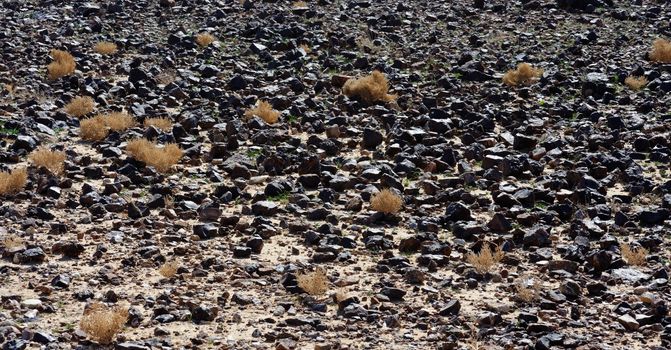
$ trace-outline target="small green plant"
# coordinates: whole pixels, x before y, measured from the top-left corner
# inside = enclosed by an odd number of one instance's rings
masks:
[[[289,123],[293,123],[298,121],[298,117],[294,115],[289,115],[288,117],[287,115],[286,121]]]
[[[19,131],[19,129],[15,128],[6,128],[4,127],[5,123],[0,121],[0,134],[14,135],[18,135]]]
[[[463,76],[463,74],[458,72],[456,72],[455,74],[454,72],[454,77],[459,80],[461,80]]]
[[[536,202],[535,203],[535,208],[542,209],[544,210],[547,209],[548,205],[547,203],[540,201]]]
[[[247,151],[247,157],[252,159],[256,159],[257,158],[262,154],[262,150],[258,149],[251,149]]]
[[[289,192],[282,192],[282,193],[272,196],[268,196],[267,199],[269,201],[278,202],[284,204],[288,203],[289,199]]]

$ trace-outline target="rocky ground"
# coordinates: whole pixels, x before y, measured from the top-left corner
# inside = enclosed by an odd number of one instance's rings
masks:
[[[5,0],[0,5],[0,84],[0,171],[28,166],[29,178],[24,191],[0,198],[0,343],[3,349],[80,349],[97,347],[78,326],[87,303],[129,304],[129,321],[110,347],[123,349],[671,349],[669,265],[671,242],[670,122],[671,65],[651,62],[647,54],[655,38],[671,38],[671,9],[666,1],[466,0],[450,1],[322,0],[302,5],[285,1],[177,0],[45,1]],[[96,142],[84,142],[79,135],[79,120],[64,113],[63,106],[76,96],[93,96],[98,112],[126,110],[138,120],[138,126]],[[179,144],[186,152],[171,172],[163,175],[126,155],[125,142],[139,136]],[[385,72],[396,101],[369,105],[342,95],[343,76],[365,75],[375,69]],[[27,155],[40,145],[66,151],[65,173],[58,177],[28,164]],[[78,66],[73,76],[47,80],[46,68],[51,48],[72,52]],[[543,78],[528,87],[503,86],[502,74],[524,61],[544,70]],[[403,194],[403,208],[396,214],[380,214],[370,209],[370,197],[385,187]],[[328,278],[328,292],[310,296],[297,286],[296,276],[321,268]],[[487,271],[476,270],[466,257],[484,247],[501,247],[504,257]],[[244,112],[262,98],[283,113],[275,125],[244,117]],[[171,132],[141,125],[145,117],[169,117],[174,123]],[[635,265],[622,252],[624,245],[648,251],[642,264]],[[118,53],[107,56],[92,51],[98,41],[116,42]],[[636,92],[623,84],[627,76],[645,76],[650,83]],[[193,39],[198,32],[210,32],[218,41],[203,49]],[[175,276],[166,278],[158,270],[166,261],[179,265]]]

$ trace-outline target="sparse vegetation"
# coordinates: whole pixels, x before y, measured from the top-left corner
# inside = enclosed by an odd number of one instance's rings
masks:
[[[172,127],[173,124],[171,119],[164,117],[156,117],[152,118],[149,118],[145,119],[144,124],[146,126],[154,126],[159,129],[165,131],[169,131],[173,128]]]
[[[27,180],[27,172],[26,168],[17,168],[10,172],[0,172],[0,195],[11,194],[21,191],[25,187]]]
[[[384,189],[379,192],[373,195],[370,201],[370,206],[373,210],[389,214],[393,214],[398,212],[401,208],[403,203],[402,197],[389,189]]]
[[[94,49],[97,53],[105,55],[109,55],[114,54],[117,50],[117,46],[115,43],[109,42],[99,42],[94,45]]]
[[[311,295],[322,295],[328,291],[329,283],[325,270],[321,268],[317,268],[314,272],[302,273],[296,275],[298,285],[302,290]]]
[[[639,247],[633,248],[628,244],[621,244],[620,246],[621,254],[624,260],[630,265],[638,266],[645,265],[647,256],[649,253],[649,251],[643,247]]]
[[[79,96],[81,97],[76,97],[71,100],[64,108],[67,114],[77,117],[81,117],[86,115],[90,113],[95,109],[95,103],[92,97],[86,96]]]
[[[497,264],[503,259],[504,253],[501,247],[499,245],[493,252],[488,245],[484,244],[481,249],[479,253],[469,253],[466,257],[466,261],[474,267],[477,272],[481,273],[485,273],[490,271],[493,266]]]
[[[91,118],[80,120],[80,137],[85,140],[90,141],[99,141],[105,138],[109,132],[105,124],[105,121],[103,117],[99,115]]]
[[[636,91],[640,90],[647,85],[648,81],[644,76],[634,77],[636,76],[628,76],[625,80],[625,84],[631,89]]]
[[[533,83],[541,77],[543,73],[543,69],[535,68],[527,63],[520,63],[516,69],[507,71],[504,75],[502,80],[505,85],[512,86],[527,85]]]
[[[110,307],[98,302],[94,302],[86,308],[80,322],[80,328],[87,334],[90,339],[103,345],[111,343],[115,336],[121,332],[128,318],[128,307],[119,305]]]
[[[179,263],[176,261],[168,261],[166,262],[160,266],[159,270],[158,270],[161,275],[166,278],[171,278],[175,276],[179,267]]]
[[[103,119],[106,127],[110,128],[113,131],[122,131],[127,129],[135,125],[135,119],[127,113],[123,112],[114,112],[103,115]]]
[[[517,298],[526,303],[532,303],[540,298],[540,294],[542,286],[540,281],[536,278],[528,276],[523,276],[519,278],[515,284],[516,294]]]
[[[73,56],[68,52],[60,50],[54,49],[50,51],[53,61],[47,67],[48,75],[49,79],[54,80],[66,76],[70,75],[74,73],[76,67],[76,63]]]
[[[273,109],[271,104],[265,101],[259,101],[256,106],[245,111],[245,118],[249,119],[256,116],[264,120],[268,124],[273,124],[277,122],[281,113],[278,111]]]
[[[169,171],[179,160],[182,156],[183,152],[179,146],[175,144],[168,144],[162,147],[159,146],[155,143],[145,139],[141,138],[129,141],[126,147],[127,153],[132,157],[150,166],[153,166],[158,171],[163,173]]]
[[[30,154],[29,157],[30,161],[36,166],[46,168],[50,172],[55,175],[61,175],[64,170],[64,162],[66,158],[66,154],[64,152],[51,150],[45,147],[39,147]]]
[[[195,40],[197,44],[201,47],[206,47],[213,43],[216,39],[214,36],[209,33],[205,32],[204,33],[200,33],[196,35]]]
[[[653,41],[653,47],[649,53],[649,57],[652,61],[662,63],[671,63],[671,42],[661,38],[659,38]]]
[[[374,103],[379,101],[388,102],[396,99],[396,96],[388,93],[389,89],[388,80],[384,74],[376,70],[369,75],[361,78],[356,79],[352,78],[347,80],[343,86],[342,90],[345,95],[352,98],[356,98],[366,103]]]

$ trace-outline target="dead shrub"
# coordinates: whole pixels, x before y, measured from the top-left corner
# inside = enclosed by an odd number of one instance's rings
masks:
[[[493,266],[497,264],[503,259],[504,253],[501,247],[498,245],[494,252],[490,249],[492,248],[485,244],[481,248],[479,253],[469,253],[466,257],[467,262],[473,266],[477,272],[482,273],[486,273],[490,271]]]
[[[135,125],[135,119],[127,113],[123,112],[114,112],[103,115],[104,124],[113,131],[122,131],[127,129]]]
[[[533,83],[541,77],[543,73],[543,69],[535,68],[527,63],[520,63],[516,69],[507,71],[503,77],[503,83],[509,86],[527,85]]]
[[[385,213],[390,214],[397,213],[401,209],[403,202],[402,197],[389,189],[384,189],[379,192],[375,194],[371,197],[370,204],[371,209],[376,211]]]
[[[114,54],[117,50],[117,46],[115,43],[109,42],[99,42],[94,45],[94,49],[97,53],[105,55],[109,55]]]
[[[65,107],[66,114],[77,117],[81,117],[90,113],[94,110],[95,103],[92,97],[86,96],[74,97]]]
[[[85,140],[90,141],[99,141],[105,138],[108,134],[108,130],[105,124],[105,120],[102,116],[98,115],[91,118],[80,120],[80,137]]]
[[[182,156],[183,152],[179,146],[175,144],[168,144],[162,147],[151,141],[141,138],[129,141],[126,147],[127,153],[132,157],[150,166],[152,166],[158,171],[163,173],[169,171],[173,165],[177,163]]]
[[[128,318],[128,307],[119,305],[110,307],[98,302],[95,302],[86,308],[80,322],[80,329],[86,333],[90,339],[100,344],[109,344],[117,334],[121,332]]]
[[[168,261],[161,265],[158,270],[161,275],[166,278],[171,278],[175,276],[179,267],[179,263],[175,261]]]
[[[642,247],[638,247],[634,248],[628,244],[621,244],[620,246],[621,254],[624,259],[629,265],[633,265],[638,266],[645,265],[647,256],[649,252],[646,248]]]
[[[200,33],[196,35],[195,40],[197,44],[201,47],[206,47],[213,43],[216,39],[214,36],[206,32],[202,33]]]
[[[26,168],[17,168],[10,172],[0,172],[0,195],[11,194],[21,191],[25,187],[28,177]]]
[[[68,52],[60,50],[54,49],[50,51],[53,61],[47,67],[48,75],[49,79],[54,80],[74,73],[76,67],[76,63],[73,56]]]
[[[388,80],[385,75],[375,69],[370,75],[356,79],[355,78],[351,78],[346,81],[343,86],[342,91],[345,95],[351,98],[356,98],[366,103],[374,103],[379,101],[388,102],[396,99],[396,96],[388,94],[389,88]]]
[[[40,147],[35,150],[29,155],[29,159],[35,166],[40,167],[46,168],[50,172],[55,175],[61,175],[64,170],[64,162],[66,158],[66,153],[59,151],[53,151],[45,147]]]
[[[152,118],[146,118],[144,122],[145,127],[146,126],[155,126],[155,127],[164,131],[169,131],[173,128],[172,127],[173,124],[171,119],[164,117],[156,117]]]
[[[273,124],[277,122],[281,113],[278,111],[273,109],[271,104],[265,101],[259,101],[257,105],[253,108],[247,109],[244,114],[247,119],[257,116],[262,119],[268,124]]]
[[[652,61],[662,63],[671,63],[671,42],[661,38],[657,38],[659,39],[654,40],[652,49],[649,53],[649,57]]]
[[[302,290],[311,295],[321,295],[328,291],[329,281],[323,268],[317,268],[314,272],[303,273],[297,274],[296,278],[299,286]]]
[[[532,303],[540,298],[540,294],[542,287],[541,282],[536,278],[528,276],[521,276],[515,284],[516,294],[517,298],[526,303]]]
[[[625,84],[631,89],[636,91],[640,90],[645,86],[647,85],[648,81],[644,76],[639,76],[637,77],[633,76],[628,76],[625,80]]]

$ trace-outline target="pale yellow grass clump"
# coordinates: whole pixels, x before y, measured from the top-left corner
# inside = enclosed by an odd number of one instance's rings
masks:
[[[95,109],[95,103],[92,97],[86,96],[74,97],[64,108],[67,114],[77,117],[81,117],[90,113]]]
[[[487,246],[483,245],[483,246],[478,254],[473,253],[469,253],[466,257],[467,262],[475,268],[477,272],[481,273],[485,273],[490,271],[493,266],[499,263],[502,259],[504,255],[502,248],[499,245],[494,252]]]
[[[129,141],[126,147],[127,153],[132,157],[150,166],[153,166],[158,171],[163,173],[169,171],[179,160],[182,156],[183,152],[179,146],[171,143],[161,147],[155,143],[146,139],[140,138]]]
[[[302,290],[311,295],[321,295],[328,291],[329,281],[327,276],[325,270],[321,268],[317,268],[315,271],[311,272],[298,274],[296,277],[297,279],[298,285]]]
[[[503,83],[509,86],[514,86],[531,84],[540,78],[543,74],[543,70],[539,68],[535,68],[527,63],[520,63],[515,70],[510,70],[504,74],[503,79]]]
[[[80,322],[80,329],[86,333],[90,339],[101,344],[109,344],[117,334],[121,332],[128,318],[128,307],[118,305],[113,307],[109,307],[99,302],[95,302],[86,308]]]
[[[349,97],[357,98],[366,103],[372,103],[380,101],[384,102],[388,102],[396,99],[396,96],[388,93],[389,89],[388,80],[384,74],[376,70],[370,74],[370,75],[356,79],[352,78],[347,80],[343,86],[342,90],[345,95]]]
[[[127,129],[135,125],[135,119],[127,113],[123,112],[113,112],[102,115],[106,126],[110,128],[113,131],[122,131]]]
[[[637,76],[639,77],[632,76],[628,76],[625,80],[625,84],[631,89],[636,91],[640,90],[647,85],[648,81],[644,76]]]
[[[48,75],[49,79],[53,80],[62,77],[73,74],[76,67],[76,63],[73,56],[68,52],[60,50],[54,49],[50,51],[53,61],[47,67]]]
[[[370,201],[370,205],[373,210],[389,214],[397,213],[401,209],[403,202],[402,197],[389,189],[384,189],[379,192],[373,195]]]
[[[80,120],[80,135],[82,139],[89,141],[99,141],[103,139],[107,136],[109,131],[106,126],[104,118],[100,115],[91,118]]]
[[[253,108],[247,109],[244,114],[247,119],[257,116],[264,120],[268,124],[273,124],[277,122],[281,113],[278,111],[273,109],[271,104],[265,101],[259,101],[257,105]]]
[[[10,172],[4,172],[0,171],[0,195],[11,194],[21,191],[25,187],[27,180],[27,172],[26,168],[17,168]]]
[[[661,38],[659,38],[653,41],[653,47],[649,53],[649,57],[652,61],[662,63],[671,63],[671,42]]]
[[[640,266],[641,265],[645,265],[646,262],[646,258],[649,253],[649,251],[643,247],[633,248],[628,244],[621,244],[620,246],[621,254],[625,261],[630,265]]]
[[[198,45],[202,47],[206,47],[213,43],[216,39],[214,36],[209,33],[205,32],[204,33],[200,33],[196,35],[195,40]]]
[[[94,45],[94,49],[97,53],[105,55],[109,55],[114,54],[117,50],[117,46],[115,43],[109,42],[99,42]]]
[[[53,151],[45,147],[40,147],[35,150],[29,155],[29,159],[35,166],[40,167],[46,168],[50,172],[55,175],[61,175],[64,170],[64,162],[66,158],[66,153],[59,151]]]
[[[152,118],[146,118],[144,122],[145,127],[146,126],[155,126],[155,127],[164,131],[169,131],[173,128],[172,127],[173,124],[171,119],[164,117],[156,117]]]
[[[523,276],[515,283],[516,295],[520,300],[526,303],[532,303],[540,298],[540,293],[542,289],[542,285],[540,281],[536,278],[528,276]]]
[[[304,1],[294,1],[292,4],[292,8],[297,9],[304,8],[308,7],[308,4]]]
[[[80,135],[84,140],[93,141],[99,141],[107,137],[110,130],[115,131],[123,131],[135,125],[135,121],[133,117],[124,112],[111,112],[113,113],[99,114],[91,118],[80,120]]]
[[[179,263],[176,261],[169,261],[167,262],[166,262],[160,266],[158,271],[163,277],[167,278],[171,278],[175,276],[179,267]]]

